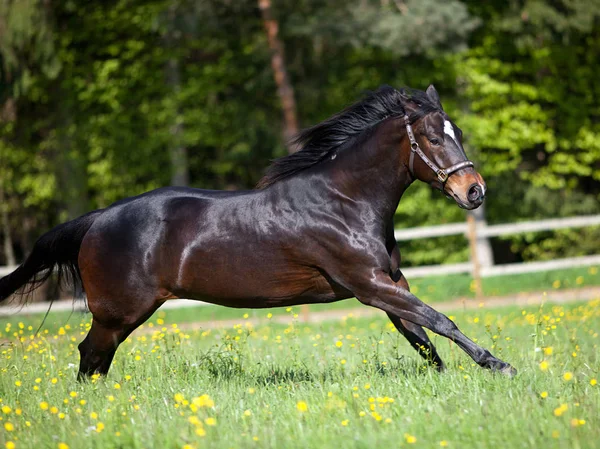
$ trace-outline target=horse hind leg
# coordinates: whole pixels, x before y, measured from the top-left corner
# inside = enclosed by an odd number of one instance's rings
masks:
[[[142,324],[162,305],[163,301],[154,301],[150,304],[146,303],[144,307],[140,307],[135,315],[125,319],[126,314],[122,314],[120,319],[103,320],[103,309],[91,308],[93,316],[92,326],[87,336],[79,345],[80,359],[80,365],[77,379],[82,380],[94,374],[106,375],[110,368],[114,356],[119,345],[138,327]],[[105,300],[101,302],[106,306],[109,300]],[[87,303],[97,304],[93,300]]]

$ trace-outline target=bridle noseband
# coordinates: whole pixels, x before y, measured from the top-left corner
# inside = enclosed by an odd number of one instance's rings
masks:
[[[420,157],[422,161],[436,173],[438,179],[442,185],[442,189],[446,182],[451,175],[460,169],[474,166],[473,162],[468,160],[460,162],[445,169],[439,167],[425,155],[425,153],[421,150],[419,145],[414,136],[408,115],[404,116],[406,129],[410,142],[411,150],[409,162],[409,170],[412,177],[415,178],[413,166],[414,166],[414,157],[415,153]]]

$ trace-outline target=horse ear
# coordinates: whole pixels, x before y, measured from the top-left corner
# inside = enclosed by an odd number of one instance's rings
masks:
[[[439,95],[433,84],[430,84],[426,91],[426,93],[429,99],[441,109],[442,109],[442,107]]]

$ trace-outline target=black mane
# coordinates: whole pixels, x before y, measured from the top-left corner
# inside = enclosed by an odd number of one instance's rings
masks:
[[[368,93],[364,99],[354,104],[337,114],[310,128],[303,130],[294,138],[293,143],[300,147],[299,151],[274,161],[258,184],[256,188],[264,188],[322,161],[338,148],[354,139],[389,117],[404,115],[405,111],[404,106],[409,100],[419,105],[418,109],[410,115],[410,123],[430,113],[441,109],[431,101],[425,92],[405,88],[398,90],[389,86],[382,86],[378,90]]]

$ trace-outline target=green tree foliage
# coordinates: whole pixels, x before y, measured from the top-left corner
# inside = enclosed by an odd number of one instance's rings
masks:
[[[190,185],[207,188],[252,188],[271,159],[287,153],[281,138],[281,111],[271,70],[269,50],[256,0],[112,0],[108,2],[20,0],[0,0],[0,104],[14,104],[14,117],[4,114],[0,127],[0,183],[18,257],[27,252],[33,239],[47,228],[90,209],[104,207],[118,199],[171,183],[175,167],[173,148],[185,148]],[[384,84],[422,88],[435,82],[449,115],[464,129],[467,151],[477,162],[490,187],[488,210],[489,221],[504,222],[525,218],[597,213],[600,182],[600,93],[595,74],[600,54],[599,0],[474,1],[396,0],[283,0],[272,3],[286,51],[286,63],[296,94],[301,126],[309,126],[342,109],[366,91]],[[597,252],[597,245],[581,241],[597,237],[594,230],[524,236],[497,243],[524,259]],[[396,218],[399,226],[416,226],[464,220],[464,212],[426,185],[414,185],[403,200]],[[411,264],[453,262],[468,258],[463,237],[407,243],[404,260]]]

